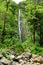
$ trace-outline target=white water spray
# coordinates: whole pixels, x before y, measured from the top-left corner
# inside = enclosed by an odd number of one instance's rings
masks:
[[[18,20],[18,25],[19,33],[20,41],[22,41],[21,36],[21,10],[19,8]]]

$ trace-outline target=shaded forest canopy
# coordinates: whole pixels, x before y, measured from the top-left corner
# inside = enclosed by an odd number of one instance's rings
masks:
[[[2,50],[7,48],[9,50],[13,50],[17,53],[19,54],[20,53],[24,52],[29,51],[36,54],[41,55],[43,55],[43,0],[25,0],[21,2],[18,4],[17,4],[12,0],[0,0],[0,51],[4,51]],[[21,11],[21,21],[22,19],[21,27],[22,31],[21,32],[22,34],[21,35],[22,43],[20,40],[18,28],[18,12],[19,8]]]

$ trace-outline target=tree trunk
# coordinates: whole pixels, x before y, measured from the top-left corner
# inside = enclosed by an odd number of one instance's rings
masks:
[[[2,43],[4,43],[5,33],[6,35],[5,30],[5,29],[7,18],[8,6],[10,2],[10,0],[8,1],[6,0],[6,10],[4,18],[4,22],[2,34]]]
[[[33,43],[35,43],[35,23],[33,26],[34,31],[33,29]]]
[[[43,45],[42,35],[43,37],[42,32],[41,21],[40,24],[40,46],[43,46]]]
[[[5,33],[5,28],[6,20],[6,16],[5,14],[4,21],[4,22],[2,34],[2,43],[4,43]]]

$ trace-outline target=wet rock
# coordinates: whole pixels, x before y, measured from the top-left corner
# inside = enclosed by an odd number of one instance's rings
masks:
[[[16,65],[16,62],[13,62],[12,65]]]
[[[20,63],[16,62],[16,65],[22,65]]]
[[[22,65],[26,65],[26,61],[24,61],[20,64]]]
[[[16,53],[13,51],[7,51],[6,54],[8,55],[12,55],[16,56]]]
[[[37,65],[37,63],[33,63],[35,64],[31,64],[33,65]]]
[[[28,52],[24,54],[25,58],[29,58],[29,60],[32,56],[32,54]]]
[[[22,63],[24,61],[21,59],[20,58],[19,63]]]
[[[29,53],[31,52],[26,52],[18,56],[14,55],[13,51],[10,55],[10,51],[9,53],[6,53],[7,57],[4,57],[1,53],[0,56],[0,65],[43,65],[43,57],[41,56],[36,55],[34,54]],[[9,58],[11,59],[11,61],[6,59]],[[13,53],[13,54],[12,55],[12,53]]]
[[[33,58],[32,57],[31,62],[34,62],[43,63],[43,57],[41,56],[37,56],[39,57]]]
[[[0,61],[2,63],[5,65],[8,65],[12,62],[8,60],[7,60],[4,56]]]
[[[0,53],[0,60],[3,56],[2,53],[1,55]]]
[[[41,65],[43,65],[42,63]]]
[[[0,65],[4,65],[1,63],[0,61]]]
[[[10,51],[9,53],[15,56],[16,56],[16,53],[14,51]]]
[[[38,57],[38,55],[32,54],[32,57],[33,59]]]
[[[37,65],[40,65],[40,63],[37,63]]]
[[[8,51],[5,53],[8,55],[11,53]]]
[[[18,55],[16,59],[20,60],[21,59],[24,57],[21,55],[19,57]]]
[[[31,59],[32,55],[31,53],[27,52],[22,54],[22,58],[23,60],[27,60]]]
[[[26,61],[30,59],[32,56],[32,54],[28,52],[24,53],[16,57],[16,55],[13,60],[19,62],[19,60],[26,60]]]
[[[13,55],[9,55],[9,56],[11,59],[12,60],[16,57]]]
[[[23,63],[21,64],[23,65],[31,65],[30,62],[25,62]]]
[[[12,60],[18,62],[19,62],[19,58],[18,60],[16,57]]]

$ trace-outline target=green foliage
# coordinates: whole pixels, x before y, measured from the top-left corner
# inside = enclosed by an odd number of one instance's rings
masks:
[[[7,58],[8,60],[12,60],[12,59],[11,55],[8,55]]]
[[[34,54],[41,55],[43,55],[43,48],[39,46],[41,45],[37,42],[34,44],[30,41],[30,43],[27,39],[27,41],[23,43],[23,47],[25,52],[28,51]]]
[[[9,3],[8,2],[5,1],[7,0],[0,0],[0,53],[1,51],[4,56],[5,56],[7,51],[5,50],[7,47],[8,50],[12,50],[18,54],[20,54],[27,51],[34,53],[34,54],[43,55],[43,48],[39,46],[41,46],[42,45],[43,47],[43,2],[42,1],[38,2],[38,0],[37,1],[33,0],[32,2],[29,0],[23,0],[25,1],[18,3],[20,4],[17,4],[11,0],[12,1],[10,1],[8,6],[8,10],[6,12],[7,6],[5,6]],[[21,14],[21,18],[23,22],[21,23],[22,35],[23,42],[20,42],[19,38],[18,27],[18,5],[20,7],[22,15]],[[6,21],[5,26],[5,30],[4,30],[5,32],[4,35],[5,33],[4,42],[2,45],[2,35],[3,37],[2,32],[3,34],[4,21]],[[12,57],[8,56],[8,59],[11,60],[11,58]],[[35,42],[35,44],[33,44],[33,39]],[[4,20],[4,19],[6,15],[6,20]]]
[[[34,46],[30,48],[32,49],[30,49],[32,53],[40,55],[43,55],[43,47],[42,49],[39,45],[39,43]]]
[[[6,57],[6,49],[1,48],[0,51],[1,54],[2,52],[2,55]]]

